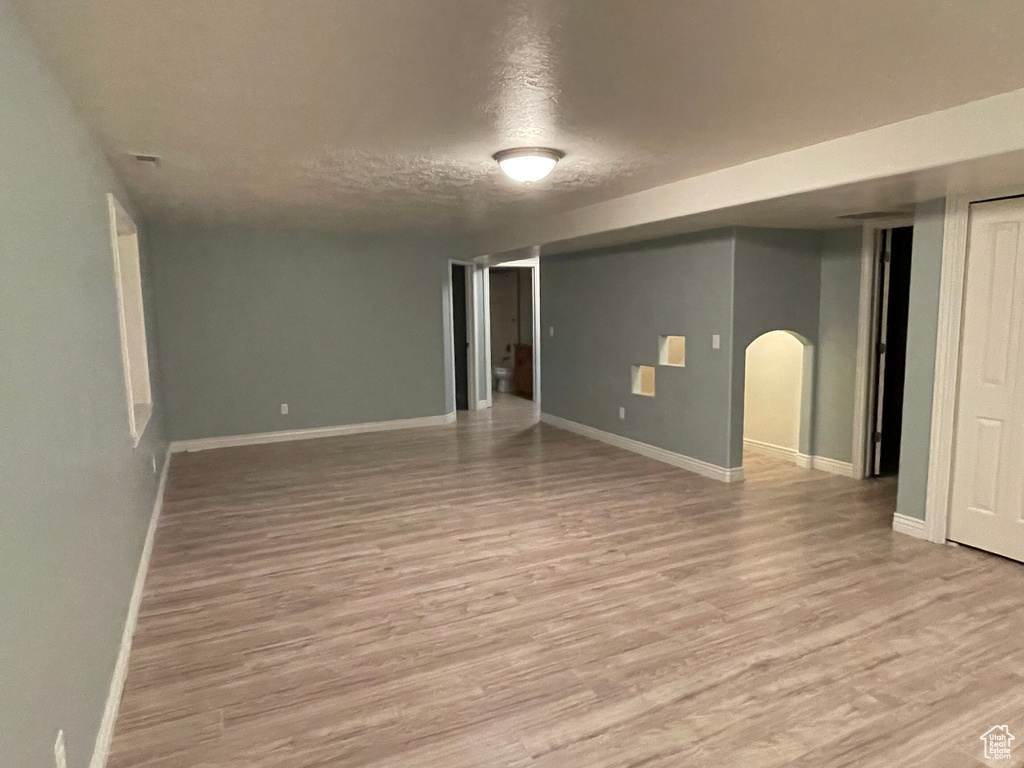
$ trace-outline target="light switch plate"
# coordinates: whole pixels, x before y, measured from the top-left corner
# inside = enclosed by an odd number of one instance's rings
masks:
[[[721,345],[720,335],[716,334],[713,337],[713,349],[719,349]]]
[[[553,337],[554,335],[555,329],[554,331],[554,326],[549,326],[549,337]]]
[[[620,406],[619,411],[619,419],[625,419],[625,408]]]

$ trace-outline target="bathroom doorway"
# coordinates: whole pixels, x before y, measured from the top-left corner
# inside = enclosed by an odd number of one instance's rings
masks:
[[[525,267],[497,267],[489,269],[490,323],[490,349],[492,364],[492,390],[504,394],[512,394],[532,401],[534,392],[533,379],[533,302],[532,269]]]
[[[493,403],[495,398],[527,400],[538,406],[540,402],[540,277],[539,257],[491,264],[485,272],[484,308],[485,330],[481,351],[488,358],[485,370],[489,372],[489,400]]]

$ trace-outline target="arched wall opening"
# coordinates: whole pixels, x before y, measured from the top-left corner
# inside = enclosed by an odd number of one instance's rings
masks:
[[[811,467],[811,424],[813,401],[814,346],[803,335],[787,330],[773,330],[759,336],[748,345],[745,352],[743,414],[743,450],[790,461],[805,467]]]

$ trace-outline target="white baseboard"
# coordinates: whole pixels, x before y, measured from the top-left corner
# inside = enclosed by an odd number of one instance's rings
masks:
[[[892,526],[894,531],[908,535],[916,538],[923,539],[927,538],[925,530],[925,521],[898,513],[894,513]]]
[[[743,443],[744,449],[753,452],[793,463],[802,468],[808,469],[812,468],[812,462],[814,457],[801,453],[796,449],[776,445],[744,437]]]
[[[539,420],[552,426],[612,445],[713,479],[725,482],[734,482],[743,480],[743,467],[726,468],[687,456],[591,427],[548,414],[542,413]]]
[[[743,438],[744,450],[746,450],[793,463],[801,468],[818,470],[846,477],[853,477],[853,467],[851,463],[843,462],[825,457],[804,454],[795,449],[775,445],[751,439]]]
[[[172,453],[185,452],[312,439],[392,430],[446,425],[456,422],[456,414],[452,412],[444,415],[355,424],[330,427],[303,429],[178,441],[171,442],[170,449]]]
[[[476,408],[478,410],[483,410],[492,407],[492,399],[481,399],[477,401]]]
[[[156,531],[161,513],[172,451],[168,448],[158,486],[155,500],[132,592],[120,646],[103,715],[88,768],[105,768],[108,758],[122,694],[128,670],[130,653],[152,552]]]
[[[837,475],[850,478],[854,478],[854,471],[852,463],[848,462],[844,462],[821,456],[814,456],[812,459],[812,468],[818,470]]]

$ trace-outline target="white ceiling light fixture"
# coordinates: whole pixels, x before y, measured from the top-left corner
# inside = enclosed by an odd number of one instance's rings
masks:
[[[515,181],[528,184],[542,180],[550,174],[560,159],[564,157],[564,152],[550,148],[536,147],[524,147],[503,150],[492,156],[506,176]]]

